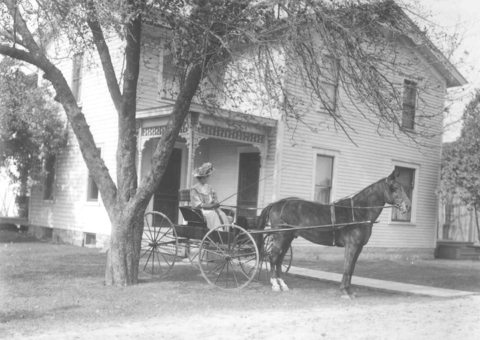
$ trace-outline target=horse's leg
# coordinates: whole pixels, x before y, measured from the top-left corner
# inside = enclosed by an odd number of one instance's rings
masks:
[[[270,263],[270,281],[272,286],[272,290],[276,292],[280,292],[282,290],[281,289],[277,281],[276,263],[280,254],[281,250],[281,242],[282,240],[279,234],[273,234],[272,237],[272,244],[271,251],[268,257],[269,257]]]
[[[276,264],[276,271],[277,281],[282,291],[289,291],[289,289],[281,277],[282,277],[282,266],[284,258],[289,249],[290,245],[293,240],[294,239],[289,237],[286,241],[282,243],[282,249]]]
[[[346,298],[353,299],[356,297],[351,290],[351,280],[354,270],[356,262],[364,246],[357,243],[348,243],[345,247],[344,271],[340,287],[341,292],[343,293],[342,298]]]
[[[349,288],[351,287],[351,282],[355,268],[356,264],[360,254],[361,253],[363,249],[363,245],[359,245],[356,252],[354,259],[352,264],[351,273],[350,275],[347,283]],[[352,295],[355,296],[355,294]]]
[[[286,253],[293,238],[289,237],[288,238],[281,234],[276,234],[272,237],[273,241],[270,257],[269,255],[270,263],[270,281],[272,285],[272,290],[277,292],[289,290],[287,285],[284,282],[281,277],[281,268],[284,257]]]

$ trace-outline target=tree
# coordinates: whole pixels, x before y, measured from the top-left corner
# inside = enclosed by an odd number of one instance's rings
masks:
[[[193,100],[203,104],[213,116],[218,108],[242,109],[249,104],[281,115],[285,122],[292,125],[304,123],[302,112],[312,104],[323,107],[334,120],[335,127],[350,135],[355,132],[349,124],[348,103],[338,103],[344,110],[342,115],[332,106],[331,96],[341,85],[347,94],[347,101],[365,103],[355,108],[355,114],[371,122],[379,132],[387,130],[403,141],[405,135],[415,142],[439,132],[429,115],[418,115],[416,134],[405,128],[399,116],[402,105],[402,84],[396,84],[386,75],[407,68],[415,76],[417,61],[399,59],[398,37],[406,28],[425,44],[431,44],[394,1],[360,0],[356,1],[200,0],[95,0],[73,1],[42,0],[35,3],[19,0],[1,0],[0,7],[1,32],[0,53],[36,66],[44,72],[44,78],[50,81],[73,129],[88,168],[98,187],[112,225],[111,241],[106,272],[106,285],[126,285],[136,283],[144,212],[154,190],[161,180],[176,139]],[[172,51],[174,67],[179,71],[178,88],[169,121],[153,156],[151,168],[138,187],[135,163],[136,147],[135,117],[139,69],[145,32],[156,27],[168,29],[169,43],[164,47]],[[46,42],[61,38],[67,39],[73,50],[97,51],[118,119],[117,178],[113,179],[99,154],[87,123],[65,79],[45,50]],[[108,43],[113,35],[122,40],[125,64],[121,72],[115,72]],[[307,102],[297,96],[288,80],[294,73],[310,93],[312,100]],[[419,89],[419,97],[428,91]],[[333,84],[325,87],[326,79]]]
[[[477,89],[472,100],[468,104],[465,109],[462,117],[463,125],[460,137],[454,142],[450,143],[444,145],[442,157],[442,170],[440,192],[441,196],[446,200],[455,196],[460,198],[463,203],[473,208],[476,214],[480,206],[480,159],[479,155],[480,145],[480,90]],[[480,231],[477,215],[477,229]]]
[[[18,196],[26,196],[28,188],[28,179],[39,180],[42,176],[42,160],[58,152],[66,141],[66,129],[65,122],[60,115],[60,109],[47,89],[37,87],[37,79],[36,74],[29,76],[22,72],[20,64],[9,58],[5,58],[0,65],[0,166],[5,168],[12,182],[19,183]]]

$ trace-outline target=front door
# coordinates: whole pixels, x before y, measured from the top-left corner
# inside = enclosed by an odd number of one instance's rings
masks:
[[[178,205],[179,207],[178,193],[180,186],[182,150],[174,148],[170,157],[166,170],[158,187],[154,195],[153,210],[161,212],[167,216],[173,223],[177,223],[178,215]]]
[[[258,201],[258,197],[260,166],[260,153],[240,153],[238,189],[237,202],[238,209],[237,214],[246,218],[250,226],[254,226],[256,215],[257,217],[256,210]],[[251,208],[253,209],[246,209]]]

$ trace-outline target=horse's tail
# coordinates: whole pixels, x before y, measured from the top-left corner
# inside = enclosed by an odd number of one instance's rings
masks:
[[[271,203],[263,209],[257,221],[256,229],[259,230],[264,230],[267,224],[269,218],[269,214],[272,207],[274,203]],[[258,236],[256,240],[259,251],[262,255],[264,252],[264,235],[262,234],[257,234]]]
[[[267,223],[269,218],[269,213],[274,203],[270,203],[272,204],[267,205],[262,211],[258,219],[257,220],[256,230],[261,230],[265,229]]]

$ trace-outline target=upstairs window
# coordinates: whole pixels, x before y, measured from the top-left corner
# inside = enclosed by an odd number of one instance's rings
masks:
[[[45,161],[44,165],[44,169],[46,173],[46,177],[44,181],[44,185],[43,198],[45,200],[53,200],[54,198],[54,190],[55,170],[56,156],[54,155],[50,155]]]
[[[77,101],[77,102],[81,102],[81,94],[83,71],[83,59],[84,55],[83,53],[79,53],[74,55],[73,60],[73,68],[72,75],[73,73],[72,82],[72,92]]]
[[[87,189],[87,201],[91,201],[94,202],[98,201],[99,193],[98,187],[96,183],[93,178],[93,177],[89,170],[88,178]],[[98,148],[99,153],[101,154],[101,148]]]
[[[330,203],[331,199],[332,186],[333,174],[333,165],[334,157],[321,155],[317,155],[316,162],[315,187],[314,200],[326,204]]]
[[[415,115],[417,96],[417,83],[409,80],[404,80],[403,108],[402,123],[402,127],[409,129],[414,129],[415,121]]]
[[[415,179],[415,169],[403,167],[396,166],[395,170],[400,176],[396,179],[402,186],[406,195],[410,200],[412,208],[414,204],[413,198]],[[412,209],[407,213],[403,214],[396,208],[392,208],[392,221],[405,222],[411,222],[412,214]]]
[[[329,56],[324,56],[323,61],[324,71],[322,83],[322,94],[326,101],[326,105],[329,110],[335,111],[337,103],[338,81],[338,69],[337,60]]]

